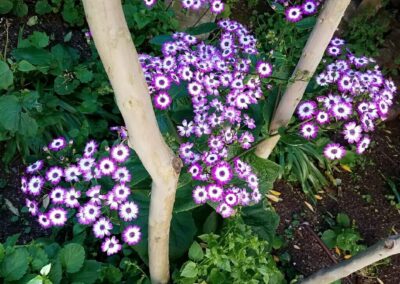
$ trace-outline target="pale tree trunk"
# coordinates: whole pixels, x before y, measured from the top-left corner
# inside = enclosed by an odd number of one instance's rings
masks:
[[[278,129],[287,125],[294,113],[297,106],[302,98],[310,80],[314,74],[322,58],[327,47],[343,16],[345,11],[351,0],[327,0],[318,18],[315,26],[302,53],[301,57],[295,69],[285,92],[274,114],[269,130],[270,134],[276,134]],[[276,136],[272,138],[267,139],[258,145],[255,154],[262,158],[267,159],[279,140]]]
[[[301,284],[318,284],[325,283],[327,284],[346,277],[355,272],[376,262],[393,255],[400,253],[400,235],[395,235],[397,236],[390,237],[384,241],[381,241],[365,250],[349,260],[339,263],[329,268],[323,269],[312,275],[301,282]]]
[[[182,163],[166,144],[159,130],[147,86],[129,30],[125,20],[120,0],[83,0],[87,20],[96,46],[114,91],[117,104],[124,119],[129,135],[128,143],[136,152],[153,181],[152,187],[149,222],[149,262],[151,278],[153,283],[167,283],[169,278],[169,236],[170,224],[178,179]]]

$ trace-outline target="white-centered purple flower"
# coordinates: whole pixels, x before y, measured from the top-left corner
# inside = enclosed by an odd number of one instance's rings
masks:
[[[48,149],[53,150],[51,151],[56,151],[56,152],[61,150],[65,148],[67,144],[67,143],[65,139],[66,138],[60,137],[55,139],[48,145]]]
[[[31,174],[32,174],[39,171],[43,168],[44,163],[43,160],[39,160],[34,163],[30,165],[26,168],[26,173]]]
[[[55,207],[51,209],[48,214],[48,218],[50,219],[52,226],[60,227],[65,225],[65,224],[67,220],[67,211],[64,209],[60,207]]]
[[[142,235],[140,227],[133,225],[134,226],[129,226],[125,228],[122,234],[122,237],[125,243],[131,246],[135,245],[139,243],[141,239],[141,235]]]
[[[102,251],[106,253],[107,253],[108,256],[118,253],[122,248],[121,244],[120,244],[118,239],[114,236],[110,237],[112,238],[106,238],[103,242],[101,246]]]
[[[324,153],[325,157],[331,160],[337,160],[342,158],[345,156],[346,152],[345,148],[339,144],[335,143],[330,143],[332,144],[328,144],[324,149]]]
[[[303,137],[307,139],[313,139],[317,137],[318,133],[318,126],[316,125],[312,122],[309,122],[302,124],[300,128],[300,132]]]
[[[287,21],[292,22],[297,22],[301,20],[302,18],[302,11],[301,7],[297,6],[294,6],[287,8],[285,12],[286,17]]]
[[[105,236],[109,236],[111,233],[112,228],[113,230],[113,226],[112,224],[108,218],[103,217],[94,223],[93,228],[93,232],[96,238],[100,238],[101,239],[105,237]]]
[[[207,202],[208,198],[208,194],[207,190],[205,186],[196,186],[192,193],[194,201],[197,204],[203,204]]]
[[[211,172],[213,180],[218,184],[223,185],[224,185],[231,181],[233,174],[231,166],[229,163],[222,161],[213,167]]]

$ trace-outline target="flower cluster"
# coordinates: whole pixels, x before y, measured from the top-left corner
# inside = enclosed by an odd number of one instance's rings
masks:
[[[180,0],[182,7],[185,9],[196,11],[200,9],[205,6],[209,7],[211,12],[215,14],[219,14],[223,12],[224,8],[224,3],[220,0]],[[144,0],[145,5],[150,8],[154,6],[157,2],[157,0]]]
[[[374,59],[363,56],[357,57],[346,48],[344,40],[334,37],[327,49],[327,55],[334,57],[333,62],[327,65],[324,71],[315,78],[318,85],[330,89],[326,95],[317,97],[316,100],[305,101],[299,105],[297,112],[300,119],[305,121],[300,128],[301,135],[307,139],[311,139],[317,136],[319,129],[341,129],[342,140],[351,145],[356,145],[356,152],[361,155],[368,147],[371,141],[367,133],[374,131],[376,123],[380,120],[385,120],[396,93],[396,87],[391,79],[385,79]],[[346,153],[346,148],[338,143],[327,144],[323,154],[329,159],[341,159]]]
[[[258,179],[248,164],[239,159],[231,159],[229,152],[230,147],[238,146],[244,149],[249,149],[255,139],[250,130],[256,127],[255,122],[247,112],[252,105],[256,104],[263,95],[261,88],[261,78],[268,78],[272,73],[272,67],[268,62],[260,61],[253,68],[249,57],[258,53],[256,47],[256,40],[245,27],[236,22],[228,20],[222,20],[218,24],[222,31],[218,46],[209,45],[203,42],[198,42],[197,38],[183,33],[177,33],[172,36],[176,41],[164,43],[162,50],[164,58],[155,58],[147,55],[141,56],[141,60],[154,102],[155,107],[159,109],[166,109],[171,103],[171,98],[167,92],[171,84],[186,84],[193,108],[193,120],[184,120],[178,128],[179,135],[188,139],[186,143],[180,145],[179,154],[196,184],[193,193],[194,201],[199,204],[210,202],[215,203],[217,212],[224,217],[228,217],[235,213],[235,206],[243,206],[258,202],[262,198],[259,190]]]
[[[113,230],[114,226],[124,228],[121,232],[123,241],[129,245],[136,245],[141,239],[141,229],[131,223],[138,217],[139,211],[137,204],[131,200],[131,191],[128,185],[132,179],[129,171],[124,165],[130,155],[130,149],[123,143],[117,144],[103,151],[99,151],[99,145],[93,140],[87,143],[81,155],[76,155],[72,140],[67,142],[65,138],[61,137],[52,141],[44,150],[48,156],[46,161],[40,160],[28,166],[26,170],[26,175],[21,178],[21,190],[26,196],[26,206],[31,214],[36,217],[39,223],[43,228],[58,227],[64,226],[68,219],[73,219],[80,224],[92,227],[95,237],[103,240],[101,250],[109,255],[119,252],[123,246],[115,235],[120,231]],[[74,156],[73,161],[68,158]],[[110,215],[115,217],[111,220]]]
[[[285,0],[275,0],[275,3],[278,3],[283,5],[286,7],[285,12],[285,16],[287,20],[288,21],[293,22],[297,22],[306,17],[309,16],[316,14],[318,10],[318,8],[322,1],[314,0],[291,1]],[[294,4],[292,3],[295,2]]]

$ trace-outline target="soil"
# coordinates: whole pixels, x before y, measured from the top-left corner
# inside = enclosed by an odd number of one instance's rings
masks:
[[[300,225],[296,228],[287,240],[288,244],[287,249],[291,257],[291,262],[298,272],[307,276],[322,268],[330,266],[343,259],[332,251],[328,253],[324,250],[318,241],[317,233],[330,228],[323,216],[336,216],[338,212],[345,213],[354,221],[363,239],[363,244],[369,246],[384,238],[400,232],[400,212],[389,201],[385,196],[393,194],[387,183],[387,178],[398,182],[400,175],[400,119],[386,123],[384,128],[376,132],[373,136],[376,145],[366,155],[366,166],[355,168],[351,174],[344,171],[336,173],[335,178],[341,179],[341,186],[328,188],[320,201],[313,207],[315,212],[311,211],[305,203],[309,201],[299,188],[294,188],[282,181],[275,183],[275,190],[279,191],[283,200],[274,206],[281,218],[278,232],[282,235],[288,235],[286,230],[293,227],[293,221],[298,221]],[[378,278],[386,284],[398,284],[400,280],[400,255],[392,257],[389,265],[375,266],[373,270],[364,270],[348,278],[347,283],[378,283]],[[368,277],[362,276],[366,273]]]

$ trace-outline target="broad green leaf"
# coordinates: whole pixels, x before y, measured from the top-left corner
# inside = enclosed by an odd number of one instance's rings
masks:
[[[242,211],[242,217],[245,223],[250,226],[255,233],[259,235],[262,239],[266,240],[271,244],[273,243],[274,237],[276,233],[276,230],[279,224],[279,215],[270,208],[266,208],[260,201],[260,203],[252,206],[244,207]]]
[[[263,159],[256,156],[255,154],[251,153],[245,157],[246,162],[247,162],[252,166],[256,173],[259,178],[260,192],[265,194],[268,190],[273,188],[273,184],[280,174],[281,168],[279,165],[269,160]]]
[[[28,72],[36,70],[36,67],[29,62],[25,60],[23,60],[18,63],[18,70],[22,72]]]
[[[218,220],[219,218],[216,212],[214,211],[212,211],[205,221],[203,225],[203,232],[204,234],[213,233],[217,230],[218,226]]]
[[[36,135],[38,130],[38,125],[35,119],[31,117],[28,113],[21,113],[19,127],[18,131],[21,135],[29,137],[32,137]]]
[[[49,275],[48,273],[48,278],[55,284],[57,284],[61,282],[62,278],[62,274],[63,272],[61,263],[59,259],[58,259],[54,262],[52,262],[52,266]]]
[[[0,3],[0,14],[5,14],[9,13],[12,9],[13,7],[13,3],[9,0],[1,0]]]
[[[47,46],[48,46],[50,40],[46,33],[42,32],[37,32],[36,30],[33,34],[28,37],[29,40],[32,45],[33,46],[39,48],[43,48]]]
[[[173,216],[171,224],[169,245],[170,253],[170,259],[174,260],[179,258],[183,256],[189,248],[193,242],[197,229],[193,218],[191,212],[186,211],[181,213],[173,214]]]
[[[15,251],[8,255],[7,254],[0,266],[0,276],[4,278],[7,281],[13,281],[18,280],[23,277],[28,269],[29,263],[29,254],[26,248],[18,248],[14,250]]]
[[[309,143],[309,141],[297,134],[291,134],[286,133],[282,135],[281,136],[280,141],[281,141],[286,144],[292,146],[296,146],[303,145]]]
[[[74,243],[70,243],[65,246],[60,252],[60,258],[62,266],[65,268],[68,273],[73,273],[78,272],[81,268],[84,262],[85,256],[85,251],[83,247],[79,244]]]
[[[80,84],[78,80],[74,79],[67,78],[63,76],[59,75],[61,76],[57,76],[54,81],[54,90],[57,94],[61,95],[65,95],[72,94],[79,85]]]
[[[34,65],[41,66],[46,66],[50,67],[54,62],[54,58],[52,54],[46,50],[32,47],[27,47],[29,48],[19,48],[15,49],[12,51],[12,55],[18,60],[25,60],[29,62]]]
[[[338,213],[337,218],[336,216],[336,220],[339,226],[344,227],[350,227],[350,223],[351,223],[350,219],[348,215],[343,213]]]
[[[75,68],[75,74],[77,79],[82,83],[86,83],[90,82],[93,78],[93,72],[89,70],[84,66],[77,66],[79,67]]]
[[[81,270],[80,271],[69,275],[69,277],[72,281],[73,282],[89,284],[95,283],[100,275],[101,264],[98,262],[94,260],[86,260]]]
[[[13,131],[13,132],[17,131],[18,128],[21,115],[21,107],[20,105],[17,97],[13,95],[8,95],[10,96],[1,96],[0,99],[0,125],[1,125],[7,130]]]
[[[123,275],[120,269],[116,267],[111,265],[107,265],[106,267],[103,266],[101,273],[104,278],[103,281],[105,281],[107,283],[120,283],[123,276]],[[123,259],[121,262],[122,263]]]
[[[225,274],[220,271],[219,269],[215,268],[213,268],[210,273],[208,279],[209,283],[211,284],[215,284],[226,283],[226,279]]]
[[[172,36],[168,35],[160,35],[158,36],[157,36],[153,38],[149,41],[150,43],[156,45],[160,45],[160,46],[167,42],[173,41],[173,40]]]
[[[0,61],[0,89],[8,89],[13,83],[13,74],[11,70],[9,68],[8,64],[1,60]]]
[[[181,187],[177,189],[176,197],[174,205],[174,212],[177,213],[191,210],[201,205],[197,204],[193,201],[193,197],[192,193],[193,189],[193,185],[192,184],[188,184],[188,185]]]
[[[303,19],[296,23],[295,22],[296,27],[302,30],[312,29],[316,23],[316,17],[307,17]]]
[[[38,271],[47,264],[50,262],[46,253],[42,248],[34,246],[30,246],[28,249],[29,252],[32,258],[31,267],[36,271]]]
[[[182,271],[180,275],[183,277],[188,278],[193,278],[197,277],[198,273],[198,269],[196,263],[189,261],[184,266]]]
[[[218,25],[214,22],[207,22],[209,23],[204,23],[199,25],[195,27],[192,27],[186,30],[186,33],[193,35],[199,35],[209,33],[213,31],[218,28]]]
[[[188,254],[190,259],[194,261],[200,261],[203,259],[204,255],[204,253],[199,243],[195,241],[191,246],[189,249],[189,254]]]
[[[37,276],[28,281],[27,284],[44,284],[43,279],[44,278],[40,275],[37,275]]]
[[[322,240],[329,249],[331,249],[335,247],[336,245],[336,237],[337,237],[336,233],[332,230],[329,229],[329,230],[324,231],[321,238]]]

